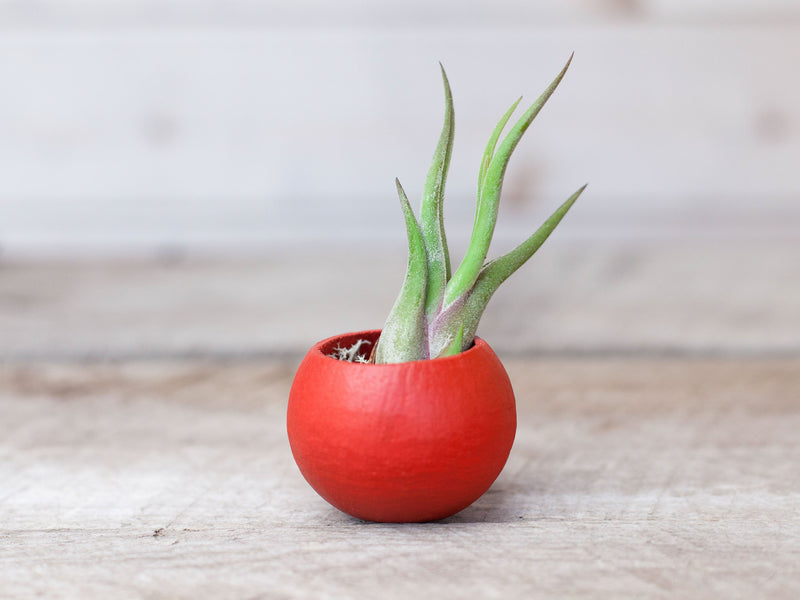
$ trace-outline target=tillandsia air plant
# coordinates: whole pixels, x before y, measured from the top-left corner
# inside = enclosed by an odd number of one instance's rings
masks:
[[[585,188],[579,189],[528,239],[503,257],[485,262],[496,222],[503,180],[510,157],[522,136],[557,87],[570,62],[500,141],[501,134],[520,100],[515,101],[492,132],[482,158],[478,180],[477,210],[470,243],[461,265],[452,273],[443,223],[443,197],[453,141],[453,105],[449,83],[442,68],[446,103],[444,125],[424,188],[419,222],[413,213],[403,188],[397,183],[408,236],[409,255],[405,282],[383,329],[342,334],[320,341],[307,352],[293,380],[287,410],[287,431],[293,456],[306,481],[329,503],[356,518],[384,522],[418,522],[442,519],[467,507],[489,489],[501,471],[511,451],[516,431],[516,407],[512,384],[499,358],[485,341],[474,336],[483,311],[497,287],[531,257],[551,233]]]
[[[445,95],[444,123],[424,187],[418,221],[398,179],[396,184],[405,220],[409,248],[407,270],[402,288],[369,359],[359,352],[352,353],[350,360],[382,364],[414,361],[454,355],[471,347],[481,317],[491,297],[504,281],[530,259],[549,236],[587,186],[581,187],[554,212],[535,233],[509,253],[488,262],[486,258],[495,228],[503,182],[510,157],[525,132],[561,82],[572,60],[572,55],[559,74],[500,141],[501,134],[522,98],[517,99],[503,115],[490,136],[481,160],[478,178],[477,205],[472,233],[464,258],[456,270],[452,273],[443,220],[443,203],[454,135],[454,115],[452,93],[443,66],[441,70]]]

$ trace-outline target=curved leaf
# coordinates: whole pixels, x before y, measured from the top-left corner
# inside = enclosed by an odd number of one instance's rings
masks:
[[[468,248],[464,258],[446,287],[444,302],[446,306],[471,289],[481,272],[491,241],[496,223],[500,197],[504,175],[511,155],[525,132],[561,82],[572,60],[572,55],[559,74],[534,103],[517,122],[507,135],[492,158],[485,174],[480,192],[474,225]]]
[[[451,89],[444,69],[440,62],[445,94],[445,112],[444,121],[440,136],[424,186],[420,216],[421,233],[425,245],[428,267],[428,286],[426,302],[426,309],[429,315],[434,314],[441,306],[446,283],[450,276],[450,261],[443,221],[443,204],[446,180],[449,167],[454,135],[454,113]]]
[[[523,98],[519,97],[512,105],[501,118],[495,127],[488,141],[483,154],[479,171],[478,188],[478,200],[480,203],[480,197],[486,173],[493,157],[499,137],[506,125],[509,119]],[[476,211],[476,215],[480,212],[481,211]]]
[[[425,309],[425,300],[427,289],[427,264],[424,245],[420,229],[400,182],[396,180],[397,189],[405,219],[409,249],[407,268],[404,283],[384,326],[375,351],[375,362],[380,364],[405,362],[429,358],[428,350]]]

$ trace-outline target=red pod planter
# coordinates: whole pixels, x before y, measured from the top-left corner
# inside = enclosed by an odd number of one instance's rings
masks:
[[[338,346],[349,347],[359,339],[377,341],[380,330],[341,335],[317,343],[308,353],[298,369],[290,393],[287,418],[288,435],[294,458],[304,477],[321,496],[337,508],[359,519],[383,522],[422,522],[445,518],[467,507],[488,489],[502,470],[513,444],[516,426],[515,400],[509,378],[499,359],[487,344],[477,337],[471,349],[451,357],[389,365],[360,364],[338,360],[328,356]]]

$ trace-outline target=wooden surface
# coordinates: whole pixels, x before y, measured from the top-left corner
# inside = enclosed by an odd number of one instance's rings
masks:
[[[519,400],[519,432],[511,458],[492,490],[471,507],[444,522],[422,525],[378,525],[355,521],[327,505],[307,486],[292,462],[284,431],[284,412],[293,363],[126,362],[110,364],[40,364],[4,367],[0,372],[0,482],[0,584],[4,597],[149,598],[727,598],[797,598],[800,593],[800,409],[800,360],[538,360],[508,361]]]
[[[393,252],[334,247],[248,260],[194,259],[167,255],[160,261],[98,262],[83,263],[0,261],[0,361],[94,358],[111,359],[166,357],[241,357],[298,355],[320,339],[343,332],[381,327],[398,293],[407,260],[402,246]],[[652,244],[566,243],[559,232],[493,298],[480,325],[480,333],[500,353],[639,354],[800,355],[800,238],[767,241],[741,236],[732,240],[687,241],[680,238]],[[493,257],[504,249],[501,243],[492,247]]]
[[[491,304],[481,332],[504,358],[518,397],[519,431],[509,462],[493,488],[473,506],[444,522],[421,525],[379,525],[356,521],[331,508],[308,487],[292,461],[284,429],[286,398],[294,369],[306,346],[340,329],[377,326],[394,297],[403,269],[403,256],[340,255],[280,257],[238,262],[168,258],[159,263],[0,263],[0,595],[4,598],[502,598],[800,598],[800,255],[791,244],[750,245],[745,240],[732,244],[620,247],[553,244]]]

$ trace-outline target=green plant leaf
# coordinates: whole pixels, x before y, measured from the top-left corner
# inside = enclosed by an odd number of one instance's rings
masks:
[[[375,362],[381,364],[407,362],[429,358],[426,326],[425,301],[427,290],[427,265],[425,248],[419,226],[400,182],[395,180],[405,220],[409,248],[407,268],[404,283],[384,326],[375,353]]]
[[[586,188],[585,184],[572,195],[528,238],[513,250],[506,254],[490,262],[483,268],[473,289],[474,295],[478,297],[485,297],[485,304],[501,284],[532,257],[535,253],[548,238]]]
[[[572,60],[572,55],[559,74],[540,96],[522,116],[508,133],[492,158],[484,176],[476,212],[475,222],[467,251],[460,265],[446,286],[444,304],[447,305],[470,290],[475,283],[482,269],[491,241],[496,223],[500,197],[504,175],[511,155],[525,132],[561,82]]]
[[[478,188],[478,202],[480,202],[480,196],[483,186],[485,176],[495,152],[497,142],[502,132],[511,116],[523,98],[519,97],[512,105],[501,118],[494,129],[488,141],[483,154],[479,171]],[[480,213],[479,209],[475,215]]]
[[[457,332],[448,346],[438,353],[437,357],[445,357],[455,355],[462,351],[462,345],[464,330],[463,323],[459,328]]]
[[[560,222],[587,186],[584,185],[556,210],[534,234],[512,251],[486,265],[482,270],[474,286],[463,295],[450,304],[429,327],[429,343],[431,356],[435,356],[449,345],[454,336],[459,330],[463,331],[462,347],[467,347],[472,343],[482,316],[491,297],[503,282],[533,256]]]
[[[425,245],[428,267],[428,282],[426,308],[428,314],[433,315],[441,306],[447,281],[450,277],[450,260],[443,220],[443,204],[446,180],[451,157],[454,134],[454,113],[451,89],[444,69],[440,62],[445,95],[445,110],[444,121],[440,136],[424,186],[420,216],[422,238]]]

